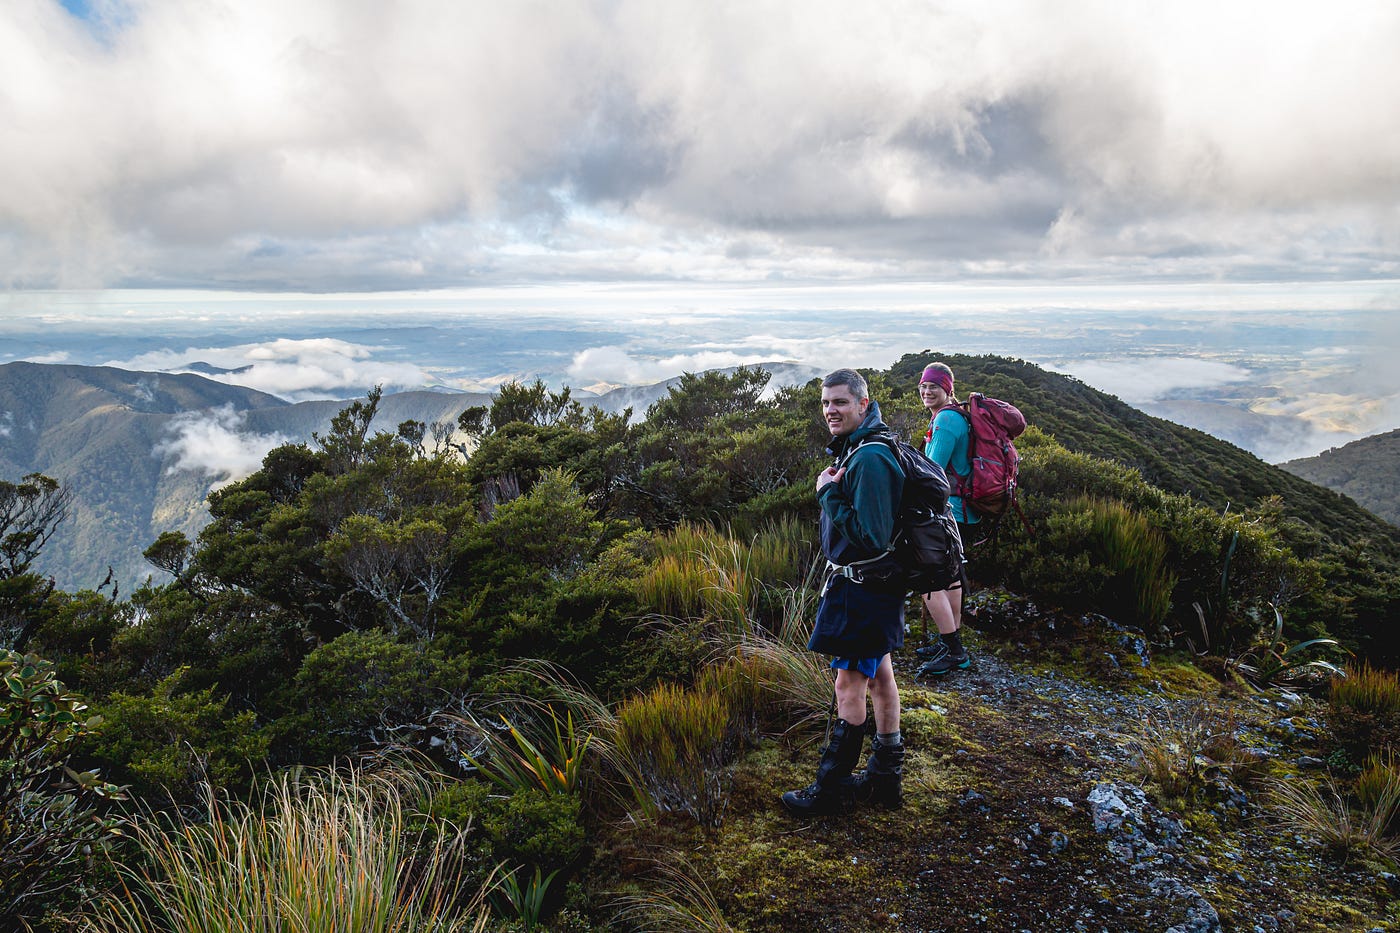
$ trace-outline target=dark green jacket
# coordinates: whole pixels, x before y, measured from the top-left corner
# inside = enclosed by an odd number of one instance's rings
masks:
[[[821,537],[824,554],[832,563],[845,564],[878,556],[887,549],[895,529],[895,520],[905,479],[893,453],[885,443],[875,442],[861,445],[861,441],[873,433],[889,430],[882,420],[878,403],[872,400],[865,418],[853,434],[833,439],[827,451],[844,463],[846,472],[841,481],[827,485],[818,495],[821,512]],[[847,459],[844,454],[858,447]]]

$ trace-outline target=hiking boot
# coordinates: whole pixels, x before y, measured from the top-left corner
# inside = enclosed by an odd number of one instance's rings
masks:
[[[858,802],[875,804],[892,810],[901,808],[903,803],[902,784],[902,774],[906,747],[902,743],[897,745],[884,745],[875,737],[871,744],[871,752],[864,769],[852,779],[853,798]]]
[[[940,640],[936,640],[929,644],[921,646],[915,649],[915,653],[919,656],[925,658],[932,658],[937,657],[944,653],[948,650],[945,644]]]
[[[859,758],[864,738],[864,725],[854,726],[839,718],[833,727],[829,744],[823,749],[814,782],[805,788],[782,794],[782,804],[794,816],[821,816],[844,811],[852,801],[853,786],[851,772]]]
[[[965,650],[955,654],[944,645],[942,651],[923,664],[916,673],[916,680],[928,676],[940,676],[945,675],[955,670],[965,670],[971,666],[971,658]]]

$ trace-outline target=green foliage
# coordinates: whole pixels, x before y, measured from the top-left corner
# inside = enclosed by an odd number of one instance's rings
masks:
[[[1226,653],[1251,641],[1266,615],[1265,603],[1281,604],[1279,570],[1291,576],[1290,624],[1309,637],[1329,633],[1349,647],[1391,664],[1400,661],[1400,642],[1391,623],[1400,609],[1400,533],[1345,497],[1307,482],[1225,442],[1189,428],[1146,415],[1075,380],[1017,360],[925,352],[903,357],[889,369],[888,381],[896,398],[912,393],[923,366],[932,358],[944,359],[955,370],[960,395],[974,390],[1014,402],[1035,428],[1016,443],[1026,459],[1022,473],[1026,500],[1086,495],[1119,500],[1141,512],[1148,503],[1112,487],[1122,485],[1123,471],[1135,471],[1143,490],[1156,487],[1158,496],[1179,497],[1191,509],[1167,502],[1158,512],[1171,545],[1169,564],[1180,580],[1173,598],[1176,628],[1198,627],[1190,606],[1198,601],[1212,623],[1223,626],[1210,649]],[[1211,590],[1197,575],[1205,562],[1218,584],[1221,554],[1233,529],[1255,525],[1249,541],[1241,541],[1243,564],[1231,585],[1241,606],[1220,607],[1206,604]],[[1037,434],[1051,437],[1063,450],[1110,466],[1084,472],[1067,484],[1047,472],[1042,483],[1032,474],[1046,467]],[[1222,538],[1164,527],[1179,522],[1201,525],[1190,513],[1198,507],[1232,519]],[[1089,477],[1094,471],[1106,473],[1102,482]]]
[[[1400,478],[1395,474],[1394,465],[1400,462],[1400,429],[1360,439],[1310,458],[1294,460],[1280,466],[1286,470],[1311,482],[1343,494],[1379,517],[1395,525],[1400,525]]]
[[[730,375],[716,373],[688,374],[668,390],[668,396],[654,404],[632,438],[617,499],[619,509],[653,527],[668,527],[682,521],[715,524],[733,522],[754,526],[797,509],[804,516],[816,515],[810,483],[817,470],[815,459],[826,442],[818,429],[818,404],[788,392],[769,402],[760,399],[768,374],[758,370],[741,369]]]
[[[1332,663],[1319,659],[1305,657],[1309,652],[1336,647],[1336,639],[1316,638],[1290,645],[1282,636],[1284,622],[1282,613],[1274,607],[1274,626],[1261,634],[1261,639],[1229,660],[1229,665],[1249,680],[1260,685],[1276,685],[1320,682],[1335,677],[1346,677],[1345,672]]]
[[[279,777],[266,786],[262,799],[252,806],[209,794],[207,822],[176,817],[168,824],[152,816],[132,826],[146,859],[124,869],[130,884],[122,894],[107,899],[89,919],[92,930],[115,933],[156,933],[172,930],[200,933],[276,933],[290,929],[315,933],[439,933],[446,930],[483,931],[490,919],[482,904],[490,883],[472,892],[456,869],[455,836],[440,832],[424,842],[409,831],[411,819],[402,804],[410,777],[353,772]]]
[[[53,895],[73,888],[78,880],[76,869],[85,860],[87,851],[103,844],[110,837],[111,824],[99,815],[99,802],[123,797],[121,789],[100,779],[95,771],[75,771],[69,764],[80,742],[93,736],[101,725],[101,717],[89,716],[83,698],[68,691],[56,677],[52,663],[38,657],[0,650],[0,919],[10,924],[38,914]]]
[[[542,877],[540,868],[536,867],[531,877],[523,883],[519,879],[524,873],[523,869],[503,874],[492,899],[500,913],[519,919],[525,931],[532,931],[538,927],[544,914],[552,882],[558,874],[558,869]]]
[[[56,597],[50,617],[35,630],[31,644],[39,655],[53,658],[58,676],[67,683],[81,685],[90,695],[97,696],[97,683],[112,683],[118,676],[106,668],[114,641],[133,621],[136,614],[130,602],[116,602],[88,589],[75,594]]]
[[[1323,568],[1315,561],[1299,559],[1285,546],[1276,501],[1243,513],[1220,514],[1183,496],[1170,495],[1148,485],[1134,469],[1069,451],[1050,441],[1039,439],[1026,450],[1021,470],[1024,508],[1037,534],[1004,536],[993,559],[978,561],[978,572],[994,578],[998,571],[1010,588],[1054,600],[1067,608],[1090,609],[1144,623],[1165,621],[1176,631],[1201,640],[1207,649],[1230,657],[1252,647],[1274,621],[1274,608],[1291,602],[1299,633],[1313,635],[1324,605],[1313,595],[1322,591]]]
[[[470,681],[467,659],[446,655],[436,648],[425,649],[398,641],[383,631],[351,632],[311,651],[295,676],[283,703],[292,710],[275,724],[279,759],[318,764],[365,746],[405,742],[422,731],[437,710],[454,708]]]
[[[48,600],[54,589],[52,581],[30,571],[30,566],[66,516],[71,506],[72,492],[53,479],[38,473],[30,473],[17,484],[0,480],[0,649],[24,650],[33,631],[46,620],[49,614]]]
[[[227,788],[246,788],[268,754],[269,738],[257,728],[255,715],[251,711],[235,712],[227,710],[227,698],[216,696],[212,687],[181,693],[182,672],[177,672],[158,684],[151,695],[139,696],[116,692],[99,705],[107,726],[90,744],[91,752],[129,776],[133,788],[145,794],[168,793],[173,800],[191,802],[205,783]]]
[[[494,858],[501,862],[531,865],[551,872],[577,865],[585,851],[586,834],[582,822],[582,801],[575,795],[545,794],[533,789],[521,788],[503,800],[493,798],[479,816],[481,829],[491,843]]]
[[[547,470],[529,493],[513,501],[499,505],[483,529],[495,553],[482,558],[482,562],[497,579],[559,579],[579,574],[603,543],[605,527],[576,485],[573,475],[561,470]]]

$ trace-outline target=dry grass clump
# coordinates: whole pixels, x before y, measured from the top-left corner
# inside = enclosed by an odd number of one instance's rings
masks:
[[[1368,801],[1350,801],[1330,774],[1320,787],[1300,780],[1280,782],[1273,787],[1270,797],[1273,810],[1284,827],[1298,834],[1316,839],[1325,847],[1343,856],[1370,855],[1393,857],[1400,853],[1400,841],[1387,833],[1400,804],[1400,775],[1393,772],[1376,790],[1376,795]]]
[[[662,931],[666,933],[735,933],[736,929],[725,918],[718,901],[703,879],[684,862],[658,861],[655,866],[658,874],[658,886],[650,891],[621,895],[615,901],[617,921],[628,928]]]
[[[145,856],[138,867],[124,868],[124,891],[99,905],[87,928],[104,933],[280,933],[289,929],[311,933],[439,933],[486,930],[491,915],[483,903],[488,887],[468,892],[454,869],[453,834],[437,834],[419,852],[401,800],[428,789],[407,772],[379,773],[352,770],[281,776],[269,782],[262,799],[252,805],[208,796],[207,820],[177,816],[167,822],[153,814],[133,823],[131,831]]]

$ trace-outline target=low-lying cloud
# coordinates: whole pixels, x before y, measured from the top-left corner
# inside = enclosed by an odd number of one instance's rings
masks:
[[[641,385],[658,383],[686,372],[696,373],[710,370],[752,365],[772,361],[772,355],[744,354],[721,350],[710,350],[655,359],[634,357],[621,347],[591,347],[576,354],[567,373],[581,385],[603,383],[613,385]]]
[[[1218,361],[1187,358],[1144,358],[1120,360],[1083,360],[1061,365],[1046,365],[1050,369],[1070,375],[1099,390],[1113,395],[1130,404],[1140,404],[1162,399],[1179,390],[1194,391],[1249,381],[1251,371],[1235,364]]]
[[[106,363],[123,369],[193,372],[212,380],[259,390],[292,401],[344,397],[361,393],[377,384],[386,387],[386,391],[419,388],[430,380],[417,364],[375,360],[373,354],[379,349],[332,338],[283,339],[224,347],[188,348],[182,351],[164,350],[147,353],[128,360]],[[197,363],[205,363],[207,367],[191,368]]]
[[[156,446],[153,452],[155,456],[172,459],[166,473],[184,471],[195,472],[216,479],[214,489],[248,476],[259,469],[266,454],[275,447],[288,443],[290,439],[280,434],[258,434],[243,430],[245,417],[230,405],[208,411],[180,413],[173,418],[169,427],[170,437]]]

